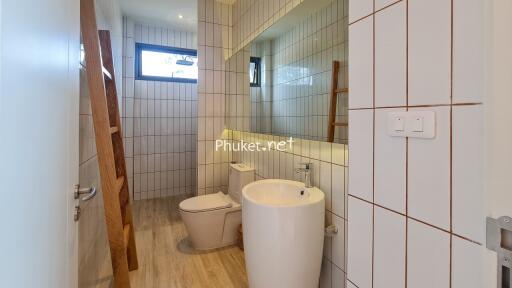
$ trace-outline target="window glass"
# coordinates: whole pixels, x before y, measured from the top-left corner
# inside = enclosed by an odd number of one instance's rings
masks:
[[[136,78],[144,80],[169,81],[182,82],[197,82],[198,73],[197,58],[197,54],[196,50],[185,49],[151,45],[141,44],[137,43],[136,48]]]

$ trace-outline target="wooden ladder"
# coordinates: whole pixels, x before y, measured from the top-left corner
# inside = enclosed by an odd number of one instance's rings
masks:
[[[343,93],[348,93],[348,88],[338,88],[338,77],[340,66],[340,61],[333,61],[332,68],[332,74],[331,93],[329,113],[328,126],[328,142],[334,142],[335,127],[347,127],[349,123],[343,122],[336,122],[336,118],[337,102],[338,94]]]
[[[132,214],[125,163],[123,142],[115,79],[110,35],[110,31],[98,31],[95,16],[94,0],[80,0],[81,14],[81,31],[85,54],[85,60],[95,134],[97,152],[103,195],[105,217],[113,270],[115,287],[120,288],[130,288],[129,271],[138,269],[138,263]]]

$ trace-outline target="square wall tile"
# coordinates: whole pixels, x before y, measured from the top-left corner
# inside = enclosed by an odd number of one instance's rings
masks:
[[[374,254],[374,288],[401,288],[405,287],[406,245],[406,217],[378,207],[375,207]]]
[[[395,112],[402,112],[406,110],[402,108],[395,109],[377,109],[375,116],[375,202],[387,208],[403,213],[405,213],[406,199],[406,138],[400,137],[393,137],[387,134],[388,122],[388,114]]]
[[[373,209],[372,205],[353,197],[349,197],[348,224],[348,244],[347,275],[348,279],[354,283],[360,288],[372,288],[372,274],[373,234]]]
[[[415,0],[409,1],[408,32],[409,38],[408,42],[409,48],[409,105],[421,105],[450,104],[451,62],[451,23],[451,0]]]
[[[406,52],[406,4],[404,0],[402,2],[392,6],[377,13],[375,17],[375,107],[403,106],[406,104],[406,61],[407,57]]]
[[[369,17],[349,26],[349,67],[350,91],[349,108],[368,108],[373,107],[373,21],[373,17]],[[357,2],[362,0],[354,0]]]
[[[349,0],[349,22],[351,23],[373,13],[373,9],[374,1],[372,0]]]
[[[478,0],[454,0],[453,17],[453,30],[454,28],[453,42],[453,103],[466,103],[481,102],[483,98],[483,90],[484,54],[484,29],[484,1]]]
[[[435,108],[420,108],[410,109],[410,111],[435,111],[436,115],[436,133],[435,138],[431,139],[410,138],[408,152],[408,203],[409,215],[432,225],[448,230],[450,227],[450,107],[437,107]]]
[[[446,288],[450,287],[450,238],[449,234],[437,229],[413,220],[408,220],[407,261],[407,287],[422,288]]]
[[[476,288],[485,287],[483,280],[481,266],[483,259],[483,254],[484,248],[480,245],[467,241],[457,237],[453,237],[452,260],[452,288]]]
[[[453,173],[452,199],[453,203],[453,229],[455,233],[481,243],[485,241],[485,221],[483,213],[483,170],[482,172],[483,164],[482,154],[483,148],[483,109],[482,105],[471,105],[467,106],[453,106],[453,133],[452,137],[453,145],[452,169]]]
[[[350,153],[349,162],[349,194],[356,196],[369,201],[373,201],[373,110],[351,110],[349,113],[349,135],[350,133],[349,148]]]

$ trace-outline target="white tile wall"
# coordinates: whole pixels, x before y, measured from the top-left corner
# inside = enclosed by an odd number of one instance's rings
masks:
[[[394,3],[402,1],[403,0],[375,0],[375,11],[381,10],[387,6],[392,5]]]
[[[467,241],[457,237],[453,237],[452,255],[453,259],[452,283],[451,287],[456,288],[476,288],[485,287],[481,271],[481,265],[483,257],[484,248],[480,245]]]
[[[389,113],[405,111],[405,108],[395,108],[393,109],[379,109],[375,111],[375,157],[374,161],[375,165],[375,185],[374,189],[375,193],[375,203],[392,210],[402,213],[406,213],[406,159],[407,155],[406,150],[406,138],[392,137],[388,135],[387,130]]]
[[[197,194],[202,195],[222,191],[227,192],[228,155],[221,151],[215,151],[215,140],[223,138],[225,120],[226,74],[225,58],[231,55],[232,33],[232,16],[233,6],[212,0],[198,0],[198,36],[198,56],[200,65],[199,69],[198,90],[198,108],[197,129],[198,133],[197,142],[198,149],[197,154]]]
[[[453,131],[452,135],[453,141],[453,206],[453,229],[455,233],[481,243],[484,243],[485,238],[481,204],[483,200],[481,192],[483,188],[483,162],[482,155],[478,152],[483,150],[483,140],[481,136],[483,133],[483,110],[481,105],[472,105],[470,106],[457,106],[453,108]],[[470,161],[469,166],[467,161]],[[475,225],[478,223],[482,225]]]
[[[409,67],[409,105],[426,105],[449,104],[450,102],[451,36],[451,0],[416,0],[409,2],[408,10],[409,16],[408,31]]]
[[[373,57],[374,53],[373,42],[373,18],[369,17],[349,26],[349,33],[350,37],[349,42],[349,81],[349,109],[371,107],[373,106],[373,87],[374,83],[373,78]]]
[[[373,288],[404,288],[405,286],[406,252],[406,218],[401,215],[379,207],[375,207],[374,254],[374,273]]]
[[[450,229],[450,107],[438,107],[429,109],[436,112],[436,138],[427,140],[416,138],[410,138],[408,148],[408,207],[410,216],[442,228],[448,230]],[[424,111],[424,108],[415,108],[411,111]]]
[[[395,5],[376,14],[375,19],[376,26],[375,27],[375,107],[403,106],[406,104],[406,62],[407,58],[406,51],[406,2],[403,1]]]
[[[476,0],[453,0],[454,25],[453,27],[455,36],[453,46],[454,51],[453,60],[453,103],[473,103],[482,101],[483,91],[483,85],[482,81],[484,70],[484,58],[483,46],[479,44],[484,43],[484,25],[482,25],[484,14],[484,10],[483,6],[486,1]]]
[[[348,247],[347,271],[349,279],[353,282],[357,284],[359,288],[371,288],[373,279],[372,280],[373,237],[372,233],[373,229],[373,205],[350,196],[348,198]]]
[[[251,132],[259,132],[269,118],[262,117],[261,113],[266,112],[271,113],[272,118],[271,127],[266,127],[266,131],[270,132],[275,135],[287,135],[303,139],[327,141],[327,124],[329,111],[330,87],[332,71],[332,61],[336,60],[340,62],[339,87],[347,87],[347,68],[346,64],[347,54],[346,17],[344,1],[333,1],[329,4],[308,16],[290,30],[273,39],[252,44],[251,51],[251,56],[264,56],[262,60],[266,74],[261,78],[271,78],[270,84],[265,80],[262,87],[254,87],[250,89],[252,106],[251,117]],[[346,94],[338,94],[337,122],[347,122],[347,98]],[[347,127],[341,127],[335,130],[335,143],[347,143]],[[266,96],[269,102],[258,100],[260,94]],[[272,105],[265,110],[261,109],[262,103]],[[231,104],[230,109],[236,105]],[[245,73],[247,69],[243,66]],[[228,123],[233,122],[228,119]]]
[[[407,257],[407,287],[424,288],[429,288],[433,287],[440,288],[446,288],[450,287],[450,235],[438,229],[433,229],[426,225],[413,220],[408,220]]]
[[[233,6],[233,12],[231,21],[233,30],[232,34],[233,52],[235,53],[249,44],[263,31],[289,12],[295,7],[305,0],[281,0],[277,1],[259,0],[236,0]]]
[[[482,52],[481,29],[483,22],[481,9],[482,1],[453,1],[453,16],[451,0],[418,0],[410,1],[376,0],[374,9],[364,1],[353,1],[349,38],[350,48],[349,65],[364,63],[365,71],[350,77],[350,137],[349,141],[350,155],[349,193],[368,202],[350,197],[348,208],[348,262],[347,287],[369,287],[369,279],[373,278],[373,287],[481,287],[480,270],[470,264],[477,263],[483,241],[482,190],[481,170],[482,166],[481,143],[484,136],[482,129]],[[432,139],[396,138],[387,136],[387,114],[392,111],[404,111],[427,110],[436,112],[436,136]],[[367,89],[363,99],[357,89]],[[372,32],[375,36],[375,47],[371,48]],[[375,223],[374,229],[370,228],[372,218]],[[404,58],[408,66],[404,74]],[[376,90],[369,89],[373,83]]]
[[[373,123],[373,110],[367,109],[369,110],[351,110],[349,113],[349,132],[350,136],[349,147],[350,154],[349,161],[349,166],[351,167],[355,166],[355,168],[349,170],[349,190],[350,194],[368,201],[373,201]]]
[[[372,0],[350,0],[349,3],[349,22],[352,23],[360,19],[373,13],[374,5],[374,1]]]
[[[174,195],[196,193],[196,187],[197,101],[197,84],[170,82],[135,80],[134,69],[135,43],[143,43],[182,48],[196,49],[197,42],[195,33],[137,23],[125,17],[124,22],[125,31],[124,40],[124,57],[125,67],[123,81],[127,93],[123,99],[123,110],[125,153],[128,174],[132,187],[134,200],[162,197]]]

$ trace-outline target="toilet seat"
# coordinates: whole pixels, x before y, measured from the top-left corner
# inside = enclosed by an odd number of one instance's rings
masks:
[[[198,196],[187,199],[181,202],[179,205],[180,210],[193,213],[203,212],[210,211],[218,210],[232,207],[233,203],[227,199],[227,196],[223,192],[219,192],[214,194]]]

